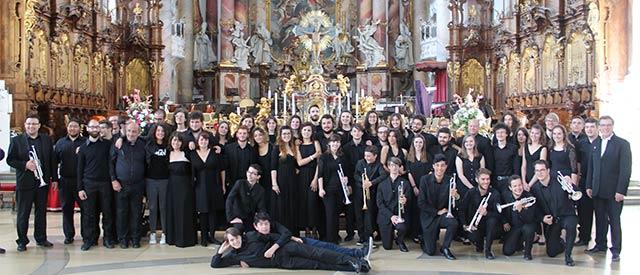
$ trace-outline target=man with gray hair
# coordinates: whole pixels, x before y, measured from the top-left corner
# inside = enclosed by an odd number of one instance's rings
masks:
[[[145,177],[145,145],[143,141],[139,139],[140,132],[140,128],[135,122],[131,121],[126,124],[125,139],[119,149],[114,145],[111,150],[110,169],[112,187],[115,192],[116,202],[116,226],[118,238],[121,248],[127,249],[130,241],[133,248],[139,248],[141,235],[142,202],[145,186],[144,175]]]

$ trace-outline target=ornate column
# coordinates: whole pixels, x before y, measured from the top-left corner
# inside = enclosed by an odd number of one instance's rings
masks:
[[[421,59],[421,55],[422,47],[421,49],[422,39],[422,32],[420,19],[423,19],[424,21],[428,20],[429,14],[428,12],[430,7],[426,1],[419,0],[417,1],[413,1],[413,17],[406,20],[412,19],[413,52],[414,60],[417,64]],[[428,83],[427,73],[413,69],[413,76],[414,80],[420,80],[427,86],[431,83]]]
[[[149,60],[151,72],[151,93],[154,97],[154,108],[157,108],[158,101],[161,97],[159,93],[160,83],[160,78],[163,70],[162,51],[164,47],[162,43],[162,23],[160,20],[160,10],[163,6],[160,0],[155,0],[148,2],[150,3],[149,18],[149,23],[151,31],[151,60]]]
[[[463,60],[462,59],[462,51],[461,38],[463,27],[463,6],[466,0],[449,0],[449,5],[448,7],[451,11],[451,18],[452,20],[449,24],[450,40],[448,48],[450,54],[447,66],[448,75],[451,80],[451,87],[449,90],[449,98],[451,98],[452,94],[456,93],[460,94],[460,72]]]
[[[359,9],[358,18],[359,25],[354,27],[356,28],[366,25],[370,23],[372,19],[372,0],[358,0],[358,4],[357,8]],[[355,91],[359,93],[362,91],[369,91],[368,78],[366,71],[365,71],[364,66],[358,66],[357,71],[357,84],[356,82],[357,91]],[[364,58],[363,54],[356,50],[359,54],[359,58],[360,62],[364,62],[365,58]]]
[[[372,2],[372,21],[379,21],[377,29],[373,36],[379,44],[383,47],[385,56],[389,61],[387,42],[387,28],[388,24],[387,15],[387,0],[376,0]]]
[[[245,27],[245,38],[249,36],[250,36],[250,29],[248,17],[248,5],[247,0],[235,0],[234,10],[234,14],[235,20],[241,22]]]
[[[231,43],[231,29],[233,28],[235,17],[234,12],[235,8],[235,4],[234,0],[221,0],[221,4],[219,8],[220,12],[219,16],[220,20],[219,29],[220,29],[218,39],[219,47],[219,51],[218,55],[220,58],[220,62],[221,66],[231,66],[231,60],[233,56],[233,47]]]
[[[184,27],[184,43],[185,47],[184,54],[184,59],[176,66],[176,72],[178,75],[178,93],[177,97],[180,102],[191,102],[193,93],[193,47],[194,33],[193,24],[194,20],[193,16],[194,12],[194,1],[180,1],[181,5],[179,5],[178,10],[179,18],[184,18],[185,22]]]

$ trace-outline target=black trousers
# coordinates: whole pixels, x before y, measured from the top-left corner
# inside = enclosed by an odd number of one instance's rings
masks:
[[[130,240],[134,243],[139,242],[141,238],[142,203],[145,187],[144,180],[140,182],[131,184],[121,183],[122,189],[118,192],[116,192],[117,222],[116,221],[117,229],[118,241],[122,243]]]
[[[326,220],[325,218],[326,230],[326,241],[338,244],[340,239],[339,234],[339,210],[343,203],[344,196],[341,190],[339,194],[337,190],[335,191],[327,191],[323,199],[325,210]]]
[[[576,236],[576,229],[578,220],[576,216],[563,216],[558,218],[554,218],[554,223],[551,225],[545,225],[544,231],[546,239],[546,252],[549,257],[554,257],[563,252],[565,252],[565,257],[571,257],[572,251]],[[561,230],[565,228],[565,238],[564,243],[561,239]]]
[[[85,183],[85,192],[87,196],[87,199],[81,202],[82,213],[81,218],[81,234],[85,243],[95,243],[99,237],[99,223],[100,211],[102,214],[102,223],[104,234],[104,243],[113,241],[113,234],[115,227],[115,223],[113,207],[113,190],[110,182],[94,183]]]
[[[367,206],[367,210],[363,210],[364,202],[364,197],[362,193],[362,187],[355,187],[353,198],[353,206],[355,214],[355,222],[359,237],[359,241],[367,241],[372,234],[373,228],[372,223],[371,208],[375,201],[371,200],[372,197],[366,202]]]
[[[75,237],[74,215],[75,203],[77,202],[81,206],[80,200],[78,196],[77,185],[77,180],[73,178],[65,178],[60,180],[58,187],[63,217],[63,231],[66,238],[71,239]]]
[[[476,230],[472,231],[469,235],[470,240],[475,243],[476,247],[483,248],[485,252],[490,251],[494,239],[496,238],[500,224],[500,222],[498,218],[491,216],[483,216]]]
[[[579,218],[578,237],[580,241],[584,241],[588,242],[592,239],[591,237],[594,213],[594,204],[593,199],[585,195],[577,202],[578,220]]]
[[[505,179],[503,175],[499,181],[495,176],[492,180],[492,186],[502,194],[503,194],[506,192],[510,193],[511,192],[509,189],[509,181],[507,176]]]
[[[539,227],[538,223],[534,223],[530,224],[525,224],[517,227],[513,227],[504,235],[503,254],[507,256],[513,255],[516,251],[520,251],[524,248],[526,254],[531,255],[533,240],[535,235],[536,227]]]
[[[616,202],[614,198],[608,199],[594,198],[594,203],[596,222],[596,236],[595,241],[597,247],[603,250],[607,248],[607,235],[610,226],[611,230],[611,239],[612,245],[610,249],[613,255],[619,255],[621,251],[622,234],[621,229],[621,222],[620,217],[624,202]]]
[[[28,232],[30,214],[33,206],[35,205],[34,230],[34,237],[37,243],[47,241],[46,228],[46,210],[48,198],[48,194],[49,186],[27,190],[16,189],[17,215],[16,226],[18,238],[15,243],[27,245],[30,242],[27,236]]]
[[[431,256],[435,255],[437,248],[437,241],[439,238],[441,228],[445,228],[445,235],[442,246],[444,248],[449,248],[453,239],[456,235],[457,230],[459,225],[457,220],[455,217],[447,218],[445,214],[437,217],[427,226],[422,229],[423,233],[422,237],[424,242],[423,249],[424,253]]]
[[[410,220],[405,219],[405,222],[396,224],[395,227],[392,223],[388,224],[379,224],[379,230],[382,241],[383,248],[386,250],[390,250],[393,246],[394,234],[394,229],[397,230],[397,237],[396,237],[398,241],[404,241],[405,236],[407,232],[407,222]]]
[[[290,241],[282,247],[278,249],[273,259],[279,267],[287,269],[325,270],[348,271],[355,271],[353,266],[351,263],[356,261],[356,259],[350,256],[326,249],[314,247],[306,244],[302,244],[292,241]]]

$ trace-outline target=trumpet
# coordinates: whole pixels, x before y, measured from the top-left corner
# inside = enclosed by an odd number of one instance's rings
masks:
[[[364,182],[367,181],[367,182],[370,181],[367,174],[366,169],[365,167],[362,176],[362,185],[363,199],[364,203],[362,209],[363,210],[368,210],[367,201],[368,200],[370,199],[370,192],[369,188],[365,188],[364,186]]]
[[[404,183],[405,182],[401,181],[399,186],[398,187],[398,223],[403,223],[404,221],[404,219],[402,217],[402,212],[404,212],[404,203],[403,205],[400,201],[400,198],[404,197]]]
[[[449,186],[449,192],[448,211],[446,217],[451,218],[453,218],[453,214],[452,211],[454,207],[455,209],[455,199],[451,194],[452,191],[456,189],[456,182],[455,177],[456,179],[456,174],[454,173],[452,178],[450,179]]]
[[[44,179],[44,175],[42,171],[41,164],[36,149],[34,145],[31,145],[32,149],[30,150],[29,151],[29,159],[35,162],[36,168],[34,172],[35,178],[40,181],[40,183],[39,187],[42,187],[47,185],[47,184]]]
[[[486,207],[488,204],[489,199],[493,193],[489,192],[487,196],[481,200],[481,201],[469,225],[465,226],[464,227],[465,230],[469,232],[476,230],[478,225],[482,218],[482,215],[480,215],[480,210],[482,207]]]
[[[582,192],[580,191],[575,191],[573,188],[573,184],[565,180],[564,175],[559,171],[557,171],[558,176],[557,177],[558,182],[560,183],[563,190],[569,193],[571,199],[575,201],[576,201],[580,200],[582,196]]]
[[[345,176],[341,164],[337,164],[339,165],[338,174],[342,188],[345,199],[345,205],[347,205],[351,204],[351,202],[348,197],[349,193],[346,183],[342,182],[342,180]]]
[[[522,203],[525,208],[527,208],[531,206],[536,203],[536,198],[534,197],[527,197],[519,200],[515,201],[514,202],[501,205],[498,203],[496,206],[498,212],[501,213],[502,209],[512,206],[513,211],[514,210],[516,210],[515,204],[519,202]]]

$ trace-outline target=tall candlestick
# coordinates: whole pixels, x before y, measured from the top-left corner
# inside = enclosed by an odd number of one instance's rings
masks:
[[[356,92],[355,94],[356,94],[355,98],[356,102],[355,106],[356,110],[356,118],[359,118],[359,97],[360,99],[359,93]]]
[[[239,106],[236,108],[236,113],[239,115],[241,115],[241,110]]]
[[[278,94],[277,92],[275,93],[274,102],[275,106],[274,111],[274,116],[277,117],[278,107]]]
[[[340,93],[338,96],[338,116],[336,117],[339,117],[342,112],[342,97]]]
[[[349,93],[347,95],[347,110],[350,111],[351,111],[351,91],[349,91]]]
[[[287,110],[287,97],[285,93],[283,96],[283,115],[285,115]]]
[[[270,88],[268,90],[268,99],[271,99],[272,97],[272,92]]]
[[[295,95],[296,94],[292,93],[291,98],[291,102],[292,116],[296,114],[295,96]]]

